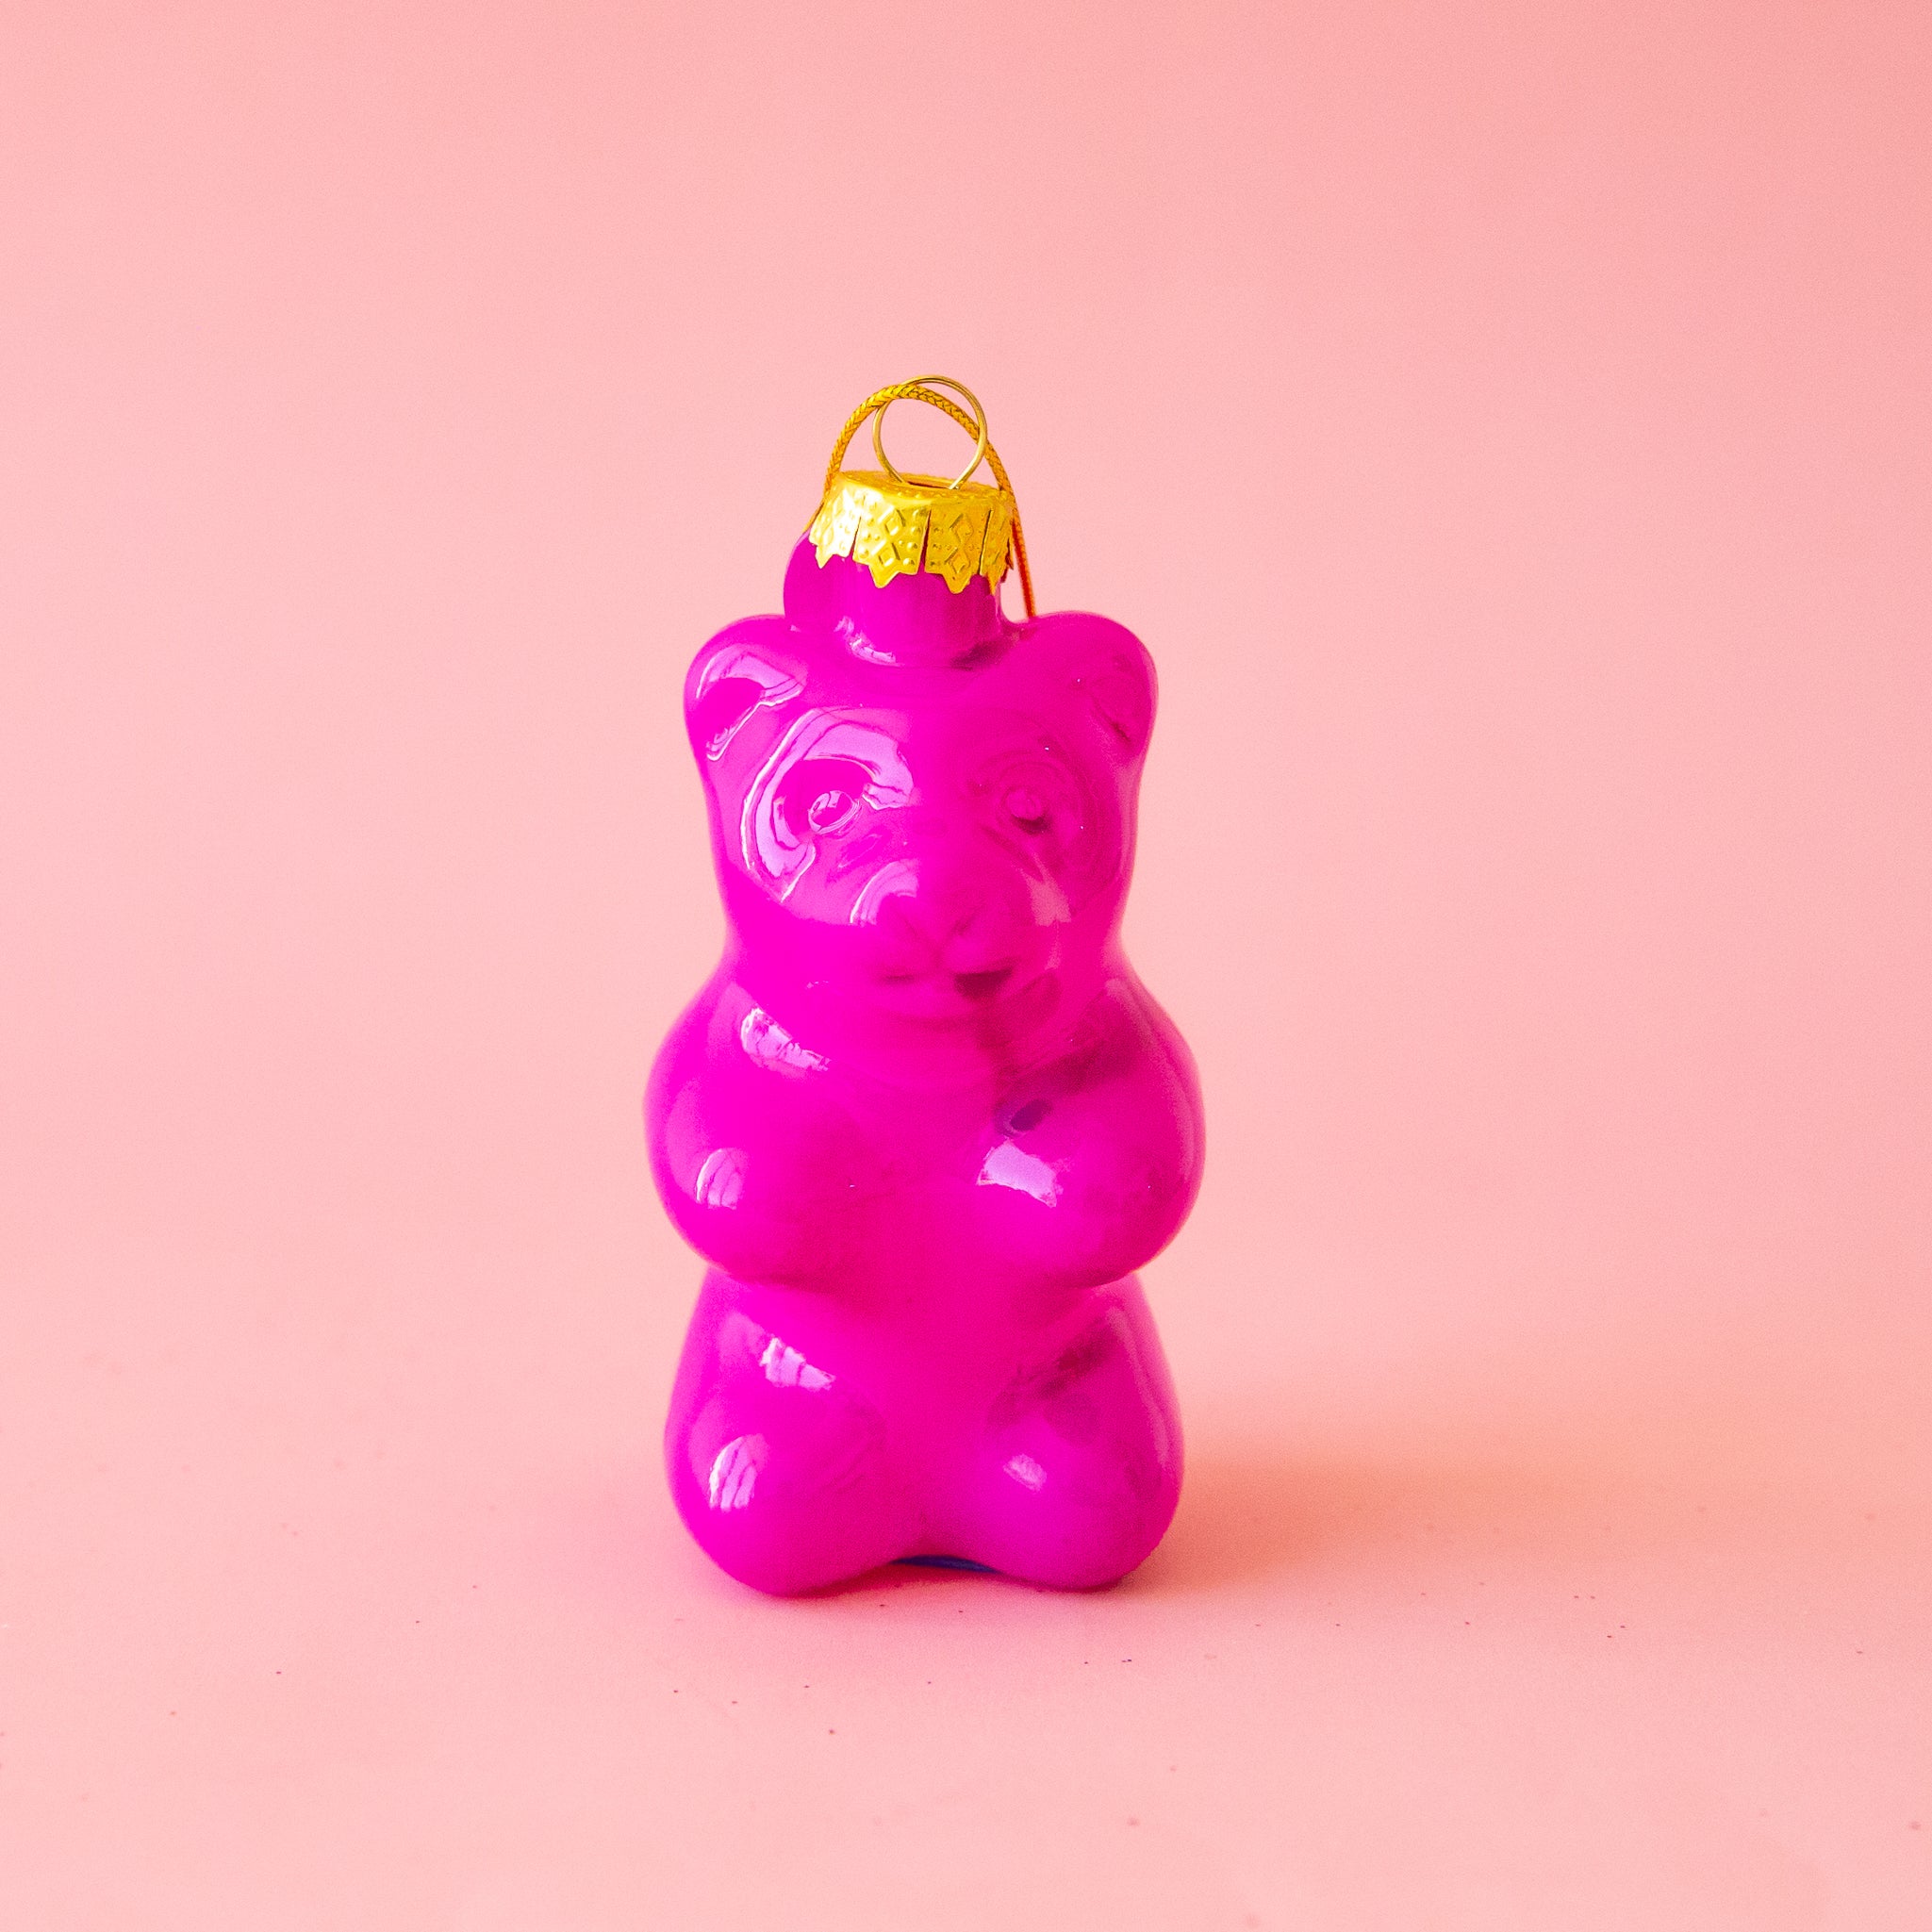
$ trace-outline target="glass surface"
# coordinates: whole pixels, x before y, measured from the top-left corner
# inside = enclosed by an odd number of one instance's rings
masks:
[[[1199,1092],[1188,1050],[1125,961],[1118,929],[1131,867],[1137,785],[1155,708],[1152,666],[1139,640],[1110,619],[1074,613],[1010,623],[982,578],[956,595],[930,573],[874,586],[867,570],[800,544],[786,577],[785,614],[735,623],[701,651],[685,684],[686,720],[704,785],[729,935],[724,960],[661,1048],[646,1103],[654,1175],[672,1220],[708,1263],[674,1389],[665,1445],[676,1505],[697,1541],[729,1574],[768,1592],[810,1590],[905,1557],[955,1556],[1041,1583],[1078,1588],[1114,1580],[1143,1560],[1164,1533],[1179,1494],[1182,1449],[1171,1382],[1135,1270],[1167,1244],[1194,1202],[1203,1162]]]

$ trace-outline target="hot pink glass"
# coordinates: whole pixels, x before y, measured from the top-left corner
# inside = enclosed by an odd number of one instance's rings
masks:
[[[1047,1586],[1095,1587],[1131,1571],[1164,1535],[1180,1494],[1182,1442],[1170,1378],[1135,1270],[1169,1242],[1194,1202],[1204,1129],[1188,1049],[1126,962],[1119,934],[1155,687],[1148,653],[1121,625],[1082,613],[1009,622],[983,578],[957,594],[931,572],[874,584],[867,570],[801,543],[791,557],[783,615],[736,622],[701,651],[685,686],[687,725],[705,789],[729,937],[723,963],[663,1044],[646,1102],[654,1175],[674,1224],[710,1263],[683,1350],[665,1437],[669,1478],[685,1524],[720,1567],[758,1590],[789,1593],[832,1584],[899,1558],[963,1559]]]

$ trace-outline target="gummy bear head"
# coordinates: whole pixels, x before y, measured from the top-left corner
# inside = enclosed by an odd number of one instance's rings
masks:
[[[784,616],[748,619],[724,631],[700,652],[685,685],[686,724],[709,799],[715,852],[740,976],[780,999],[883,1014],[931,1026],[999,1031],[1001,1019],[1060,1003],[1056,995],[1106,970],[1131,868],[1136,791],[1155,705],[1151,661],[1132,634],[1106,619],[1076,613],[1010,623],[983,578],[955,593],[933,574],[905,574],[879,586],[865,568],[836,555],[821,564],[803,541],[787,574]]]

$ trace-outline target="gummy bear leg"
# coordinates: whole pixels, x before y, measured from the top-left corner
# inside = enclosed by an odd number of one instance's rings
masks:
[[[1101,1311],[1016,1377],[992,1403],[972,1465],[964,1515],[971,1527],[964,1553],[1008,1575],[1055,1588],[1091,1588],[1119,1579],[1150,1554],[1168,1526],[1178,1501],[1182,1468],[1179,1418],[1166,1364],[1138,1282],[1132,1278],[1100,1293]]]
[[[772,1594],[797,1593],[857,1576],[900,1554],[912,1544],[911,1510],[892,1477],[883,1421],[878,1410],[843,1377],[808,1361],[778,1335],[732,1305],[734,1283],[715,1274],[708,1279],[686,1339],[665,1437],[668,1470],[676,1506],[692,1536],[718,1564],[739,1581]]]

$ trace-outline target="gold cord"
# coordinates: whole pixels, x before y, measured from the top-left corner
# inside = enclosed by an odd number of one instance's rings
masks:
[[[1016,502],[1008,474],[995,448],[986,440],[983,410],[976,420],[951,399],[923,386],[928,382],[945,382],[970,397],[970,392],[947,377],[930,376],[890,386],[874,392],[853,412],[839,434],[828,466],[825,487],[828,492],[839,473],[850,441],[867,419],[897,400],[919,401],[939,409],[983,444],[984,455],[1000,488],[1013,500],[1012,537],[1028,619],[1036,616],[1033,589]],[[964,483],[972,473],[970,468],[957,482]],[[972,469],[979,467],[977,453]]]

